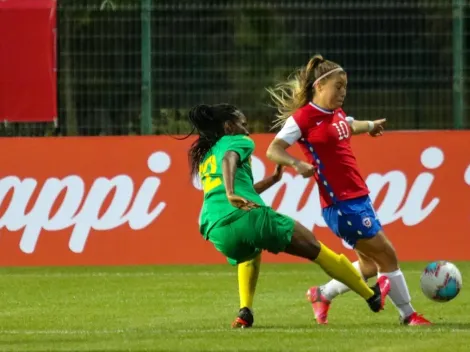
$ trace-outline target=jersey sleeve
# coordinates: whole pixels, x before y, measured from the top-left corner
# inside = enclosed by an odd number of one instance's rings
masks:
[[[352,126],[353,123],[355,119],[353,118],[355,117],[350,116],[346,116],[345,118],[346,122],[350,125],[348,126]]]
[[[247,160],[253,152],[255,148],[255,143],[250,137],[242,135],[238,135],[231,137],[231,140],[227,148],[227,151],[232,151],[238,153],[240,158],[240,162],[243,162]]]
[[[281,139],[283,140],[290,145],[294,144],[297,141],[301,138],[301,131],[293,116],[290,116],[286,121],[286,122],[282,128],[277,134],[275,138],[277,139]]]
[[[352,125],[355,119],[351,116],[347,116],[343,109],[340,108],[339,111],[343,116],[345,116],[344,118],[348,124],[349,126],[353,126]]]

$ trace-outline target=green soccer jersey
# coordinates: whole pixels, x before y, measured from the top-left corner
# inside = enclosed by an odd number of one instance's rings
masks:
[[[199,175],[203,187],[204,195],[204,201],[200,221],[200,232],[206,237],[211,228],[220,220],[229,215],[238,209],[231,205],[226,196],[226,192],[223,178],[222,165],[224,156],[226,152],[231,151],[238,153],[240,160],[237,166],[234,182],[234,190],[235,194],[260,205],[264,205],[263,200],[254,189],[251,165],[251,155],[255,147],[253,140],[247,136],[243,135],[226,135],[219,140],[206,155],[203,161],[199,166]]]

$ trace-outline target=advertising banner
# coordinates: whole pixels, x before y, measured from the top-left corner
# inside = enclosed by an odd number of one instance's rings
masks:
[[[225,263],[225,258],[198,234],[198,220],[202,203],[202,194],[198,182],[189,177],[187,150],[193,139],[178,141],[166,136],[143,137],[93,137],[0,139],[0,230],[0,265],[104,265]],[[352,142],[360,168],[370,190],[370,195],[385,231],[396,247],[400,260],[470,260],[470,137],[470,132],[389,132],[383,138],[355,137]],[[262,195],[265,202],[280,212],[291,216],[315,232],[318,238],[334,249],[348,254],[353,259],[353,254],[326,226],[322,218],[318,195],[318,186],[313,179],[304,179],[288,168],[281,181]],[[274,135],[252,135],[257,147],[252,157],[253,175],[257,181],[273,172],[275,166],[265,158],[265,151]],[[294,257],[266,254],[264,260],[270,262],[298,262]],[[293,146],[291,151],[301,158],[299,146]]]

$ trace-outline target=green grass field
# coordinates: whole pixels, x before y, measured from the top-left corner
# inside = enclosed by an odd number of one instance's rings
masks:
[[[403,265],[412,294],[415,307],[435,323],[434,327],[403,327],[398,324],[398,315],[389,300],[384,312],[376,314],[369,311],[365,302],[352,292],[338,298],[331,309],[329,326],[319,326],[315,324],[310,306],[305,299],[305,292],[310,285],[323,283],[327,278],[317,266],[309,264],[274,265],[263,264],[255,304],[255,328],[248,330],[231,330],[230,324],[238,309],[237,280],[235,268],[228,266],[115,267],[29,268],[1,269],[0,282],[0,350],[7,351],[280,351],[470,351],[470,295],[464,289],[454,301],[447,303],[434,303],[423,296],[419,287],[419,278],[424,262]],[[457,263],[465,280],[470,272],[470,263]]]

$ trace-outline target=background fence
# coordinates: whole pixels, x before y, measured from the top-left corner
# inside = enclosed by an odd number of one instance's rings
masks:
[[[283,78],[297,66],[305,64],[311,55],[318,53],[343,65],[349,73],[349,91],[345,108],[348,113],[362,119],[371,119],[384,116],[389,119],[389,129],[433,129],[470,128],[468,64],[470,41],[468,22],[470,6],[468,0],[420,0],[398,1],[326,0],[307,1],[289,0],[216,0],[59,0],[58,24],[59,82],[59,119],[56,127],[49,124],[12,124],[0,127],[0,135],[110,135],[183,133],[189,130],[185,114],[192,105],[199,103],[230,102],[240,106],[250,119],[253,132],[268,132],[273,114],[264,88]]]

